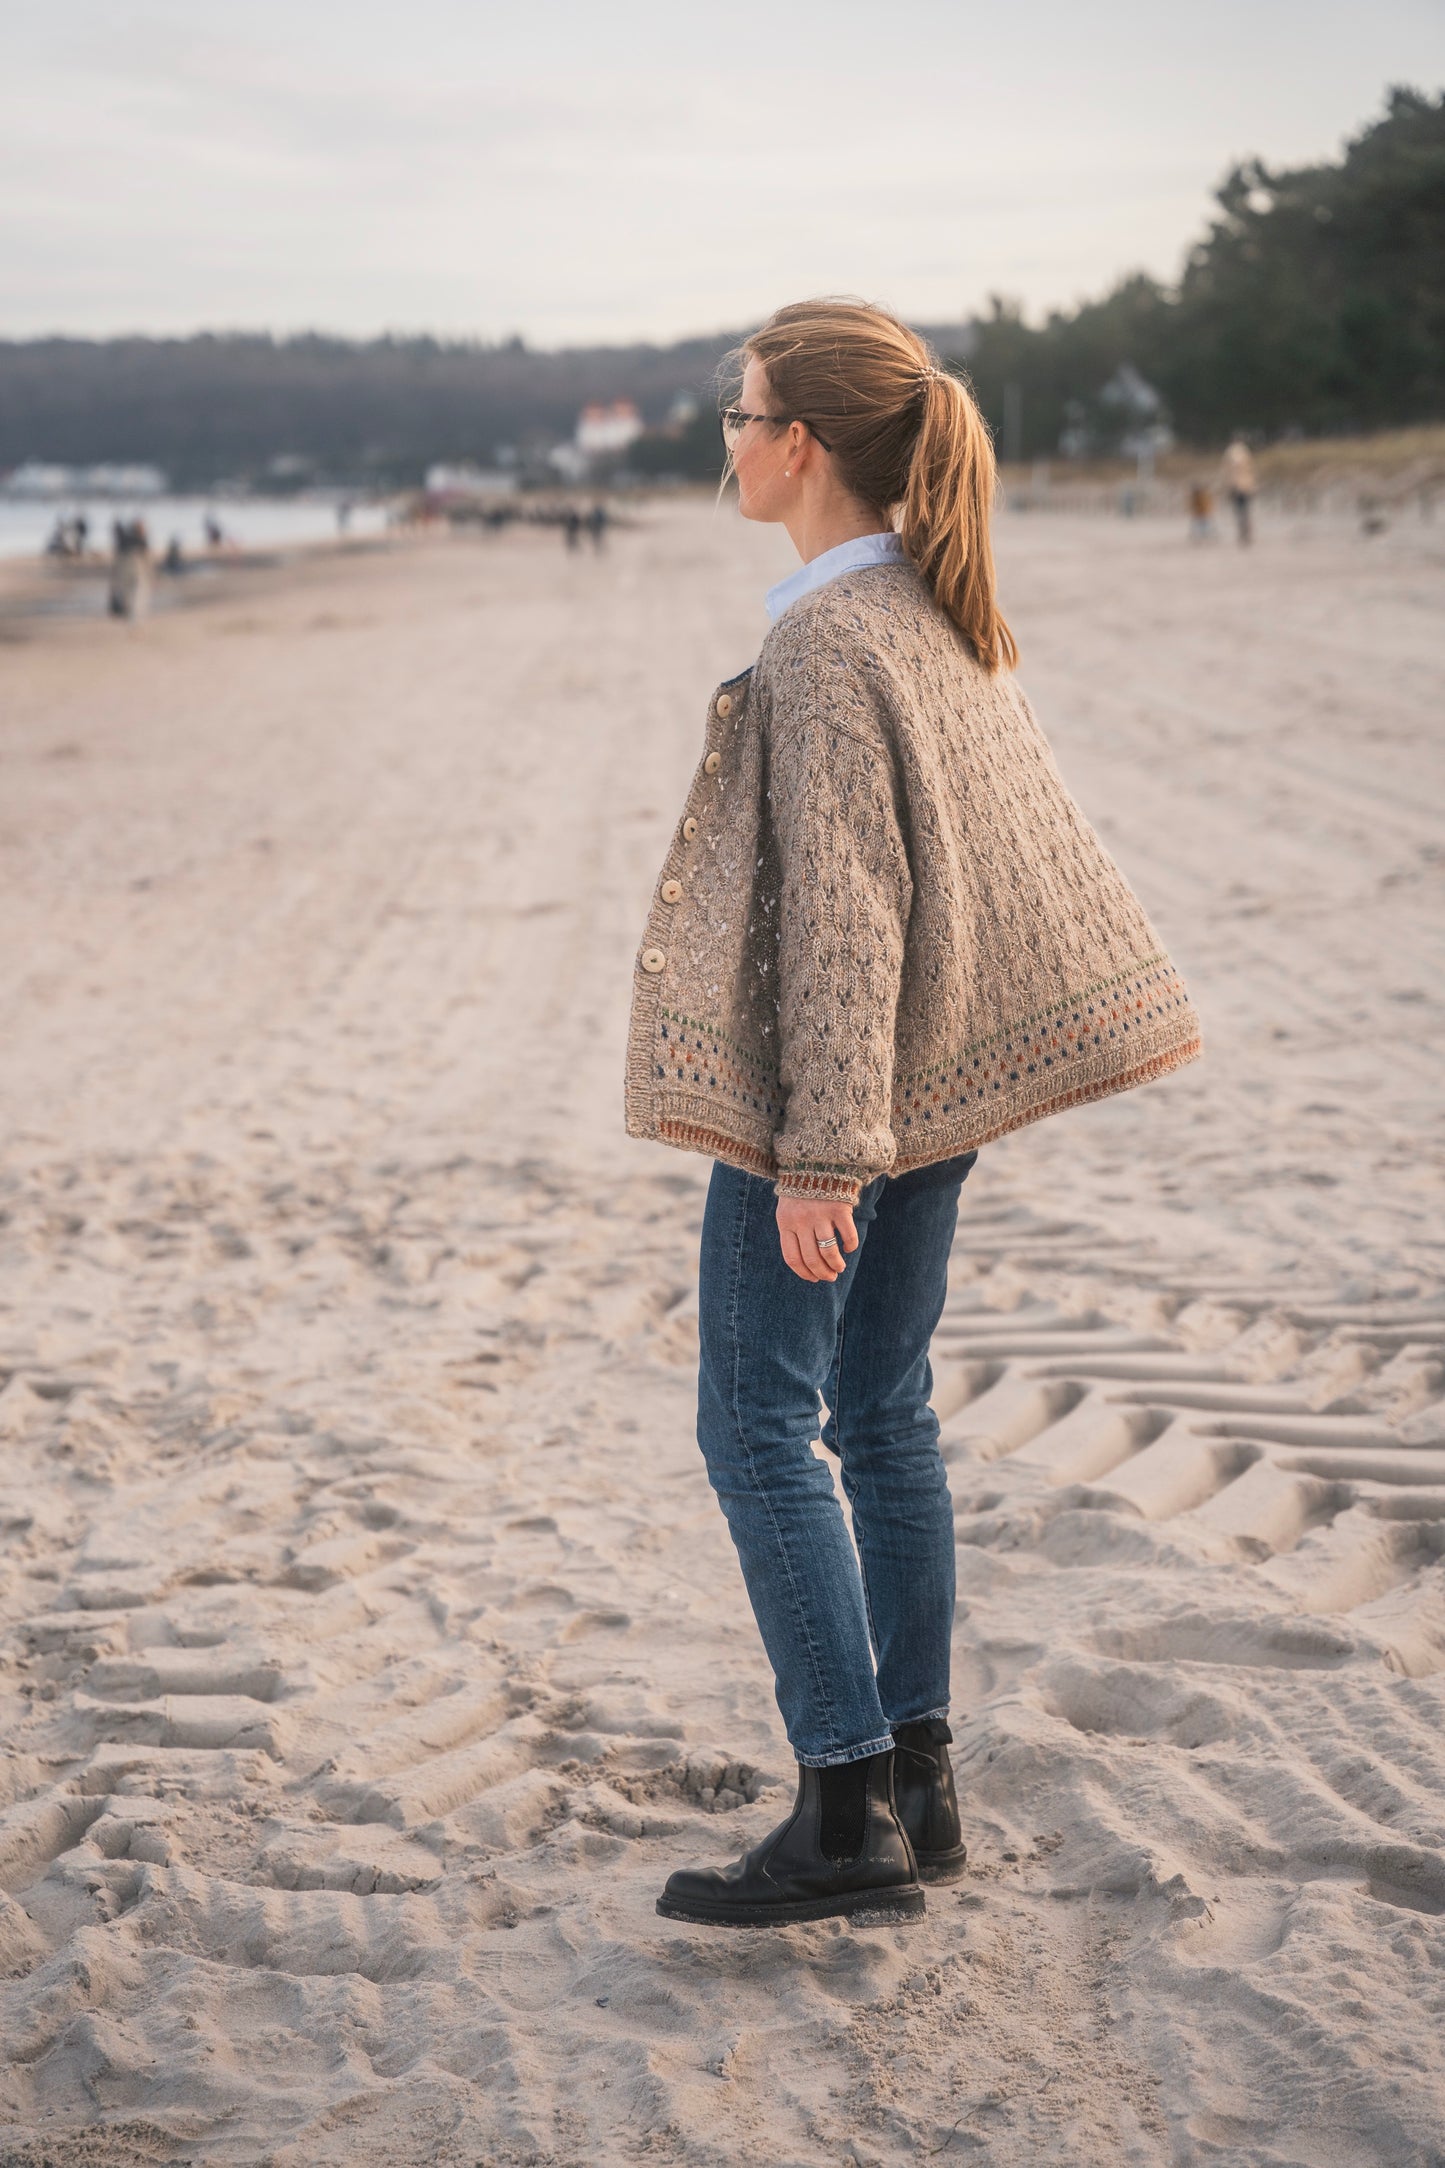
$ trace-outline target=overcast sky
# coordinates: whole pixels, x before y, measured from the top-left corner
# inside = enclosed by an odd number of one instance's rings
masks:
[[[1216,0],[1187,8],[1159,0],[755,0],[703,10],[640,0],[542,0],[499,7],[472,0],[251,0],[222,7],[204,0],[17,0],[0,35],[0,335],[246,328],[523,336],[539,345],[673,336],[751,323],[781,301],[818,292],[859,292],[925,322],[958,319],[998,290],[1036,309],[1081,299],[1135,266],[1172,277],[1229,161],[1255,152],[1278,164],[1332,156],[1397,81],[1436,91],[1445,79],[1443,0]]]

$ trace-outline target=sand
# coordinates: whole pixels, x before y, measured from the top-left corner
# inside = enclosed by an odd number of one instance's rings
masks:
[[[1027,685],[1079,796],[1139,888],[1202,1009],[1208,1058],[1180,1076],[989,1146],[968,1186],[935,1363],[961,1545],[955,1747],[972,1870],[909,1929],[824,1924],[749,1936],[665,1924],[652,1902],[674,1864],[733,1855],[790,1799],[791,1765],[734,1560],[692,1440],[696,1241],[708,1164],[621,1135],[621,1058],[633,947],[715,683],[754,654],[786,538],[679,501],[585,558],[533,533],[326,557],[147,625],[57,624],[0,646],[0,995],[6,1147],[0,1203],[0,1543],[0,2161],[588,2168],[595,2163],[1250,2163],[1349,2168],[1445,2161],[1445,1253],[1442,1249],[1441,529],[1264,522],[1257,550],[1189,549],[1176,524],[1014,515],[999,544]]]

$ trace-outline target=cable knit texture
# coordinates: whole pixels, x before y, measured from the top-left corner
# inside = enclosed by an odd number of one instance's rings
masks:
[[[636,966],[626,1081],[627,1129],[774,1179],[779,1193],[851,1202],[870,1179],[950,1157],[1040,1117],[1156,1077],[1198,1055],[1199,1020],[1138,901],[1070,796],[1016,680],[983,671],[913,565],[859,569],[802,597],[772,627],[753,670],[721,686],[710,704],[705,748],[656,888]]]

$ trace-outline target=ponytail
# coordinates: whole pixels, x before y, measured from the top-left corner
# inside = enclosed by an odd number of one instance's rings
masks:
[[[923,411],[909,464],[899,529],[905,552],[922,571],[936,599],[961,630],[978,660],[991,673],[1018,665],[1018,649],[997,602],[990,519],[996,491],[996,460],[988,429],[969,389],[958,377],[930,368],[923,384]]]
[[[781,308],[744,343],[737,359],[758,359],[783,413],[806,420],[827,444],[843,485],[884,520],[896,519],[905,554],[919,567],[937,602],[961,631],[978,661],[990,674],[1017,666],[1018,648],[998,606],[990,524],[998,479],[990,433],[967,382],[943,369],[923,340],[889,312],[855,300],[819,300]]]

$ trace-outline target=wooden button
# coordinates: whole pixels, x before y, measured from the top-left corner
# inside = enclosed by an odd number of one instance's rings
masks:
[[[713,751],[707,755],[703,765],[706,773],[711,776],[717,773],[721,765],[721,756],[719,752]]]
[[[673,878],[663,883],[660,891],[661,899],[668,904],[674,904],[681,899],[683,893],[682,884]]]
[[[695,838],[698,832],[699,824],[695,817],[689,816],[682,822],[682,834],[685,840],[690,842]]]
[[[651,974],[663,972],[666,960],[665,953],[658,948],[649,948],[643,952],[640,960],[643,970]]]
[[[731,695],[724,693],[717,698],[716,704],[716,713],[719,718],[726,720],[732,712],[733,703]]]

